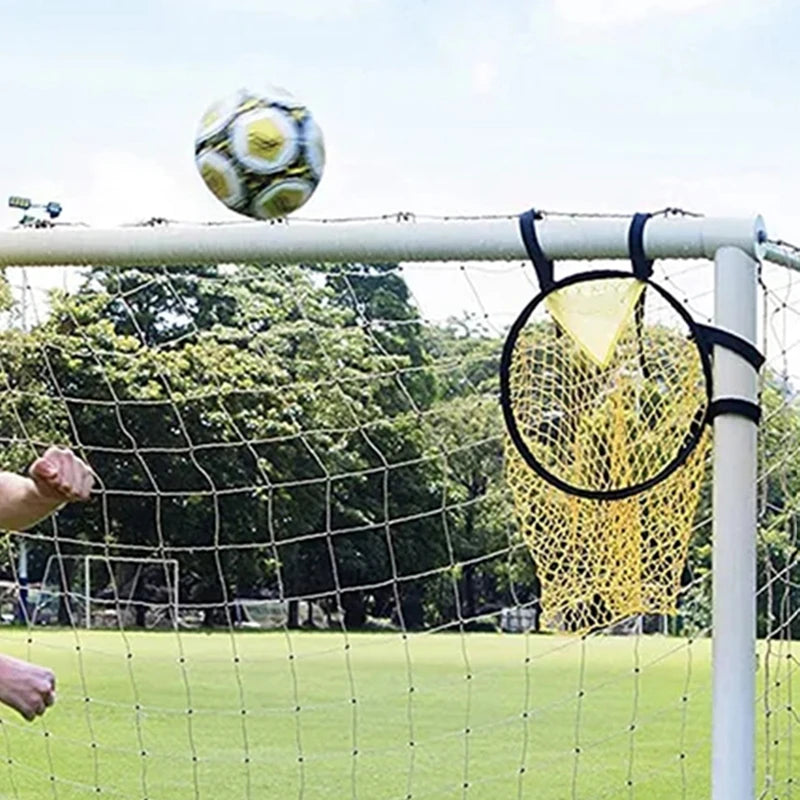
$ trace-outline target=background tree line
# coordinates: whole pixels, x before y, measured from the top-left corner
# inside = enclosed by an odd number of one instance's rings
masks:
[[[340,610],[349,629],[376,617],[412,628],[441,626],[459,619],[476,628],[483,614],[536,599],[538,590],[533,563],[516,535],[510,498],[502,478],[503,427],[497,399],[500,337],[469,317],[439,325],[422,320],[396,264],[351,264],[334,267],[236,266],[89,270],[77,293],[52,292],[48,317],[27,332],[7,325],[0,335],[0,459],[5,468],[21,470],[40,447],[55,441],[78,448],[97,470],[103,490],[95,503],[62,511],[56,531],[45,522],[31,551],[31,580],[41,579],[46,557],[90,552],[180,558],[182,603],[202,606],[206,625],[225,624],[233,597],[278,597],[290,600],[290,625],[305,624],[302,599],[312,599],[331,614]],[[765,484],[758,572],[773,588],[758,595],[761,628],[799,604],[787,575],[795,557],[794,504],[800,482],[794,444],[800,434],[800,420],[783,387],[772,380],[765,391],[766,419],[761,461],[779,466]],[[692,586],[684,612],[688,627],[703,627],[709,608],[710,525],[699,525],[685,579]],[[115,566],[120,593],[132,578],[132,566]],[[76,561],[64,558],[61,580],[69,585]],[[134,591],[157,593],[164,587],[138,582]],[[710,513],[707,490],[698,517]]]

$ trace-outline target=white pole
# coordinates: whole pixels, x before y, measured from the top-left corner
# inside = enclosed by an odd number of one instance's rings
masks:
[[[85,626],[87,630],[91,628],[91,612],[90,605],[91,599],[90,590],[91,568],[91,560],[92,556],[84,556],[84,573],[85,585],[84,589],[85,593]]]
[[[28,561],[27,540],[22,538],[20,542],[20,547],[18,569],[19,599],[19,606],[17,610],[20,622],[27,624],[29,619],[28,599],[29,595],[28,590],[29,581],[28,570]]]
[[[724,414],[714,421],[713,550],[713,645],[712,800],[753,800],[755,793],[755,677],[756,631],[755,597],[756,579],[756,424],[742,416]],[[715,324],[753,343],[756,343],[756,263],[737,247],[721,247],[715,257]],[[716,397],[733,397],[757,402],[757,376],[752,366],[730,350],[718,346],[714,352],[714,392]]]
[[[179,562],[175,559],[173,563],[174,571],[174,614],[173,627],[177,630],[179,626],[178,622],[179,606]]]
[[[20,542],[19,567],[18,566],[20,582],[27,584],[28,576],[27,540],[23,538]]]
[[[22,229],[0,232],[0,266],[93,265],[187,265],[205,263],[261,262],[274,263],[376,261],[434,261],[527,259],[516,216],[488,219],[399,221],[250,223],[246,224],[92,229],[57,227],[50,229]],[[718,248],[729,244],[759,258],[766,236],[762,218],[666,217],[657,215],[648,221],[644,233],[644,248],[648,258],[713,258]],[[537,223],[537,236],[548,259],[629,259],[629,217],[574,217],[548,216]]]
[[[794,270],[800,271],[800,251],[794,249],[789,246],[781,245],[771,242],[764,244],[764,259],[780,265],[782,265]]]

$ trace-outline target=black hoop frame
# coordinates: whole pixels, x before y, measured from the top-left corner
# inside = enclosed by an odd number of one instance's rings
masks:
[[[631,271],[611,270],[597,270],[572,275],[551,283],[531,300],[511,326],[503,348],[500,367],[500,399],[507,430],[514,446],[527,465],[542,478],[564,492],[587,499],[602,500],[618,500],[631,497],[652,488],[670,475],[684,463],[701,441],[705,428],[711,419],[710,413],[713,395],[711,356],[711,343],[702,326],[696,323],[685,307],[668,292],[648,278],[637,278]],[[537,460],[524,440],[518,427],[511,401],[510,374],[513,353],[522,330],[537,307],[552,293],[568,286],[587,281],[617,279],[640,280],[660,295],[681,318],[685,322],[699,353],[704,379],[707,401],[701,417],[692,420],[684,442],[673,459],[655,475],[634,485],[608,490],[592,490],[572,485],[555,475]]]

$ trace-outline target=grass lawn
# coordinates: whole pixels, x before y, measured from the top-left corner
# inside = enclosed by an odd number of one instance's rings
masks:
[[[621,798],[667,799],[708,797],[710,642],[660,638],[599,638],[586,643],[562,637],[488,634],[411,635],[406,643],[396,634],[297,633],[198,634],[41,631],[2,630],[0,650],[49,665],[58,673],[59,702],[42,720],[29,725],[4,708],[0,752],[0,798],[69,800],[96,797],[160,800],[301,798],[305,800],[417,798],[488,800],[523,797],[538,800]],[[786,742],[780,738],[782,767],[786,773]]]

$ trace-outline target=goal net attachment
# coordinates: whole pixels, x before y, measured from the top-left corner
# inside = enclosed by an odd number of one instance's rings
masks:
[[[653,279],[653,261],[645,256],[643,237],[649,214],[635,214],[627,231],[631,270],[593,270],[555,279],[553,262],[545,257],[536,236],[537,212],[529,211],[520,216],[520,231],[537,276],[540,291],[519,314],[506,339],[501,364],[501,397],[507,429],[506,470],[522,535],[535,561],[541,586],[542,624],[552,629],[582,632],[608,626],[637,614],[674,614],[710,447],[710,421],[719,414],[740,414],[758,421],[759,407],[744,399],[712,397],[712,350],[715,345],[738,353],[758,370],[764,358],[748,341],[720,328],[699,324],[679,301]]]

